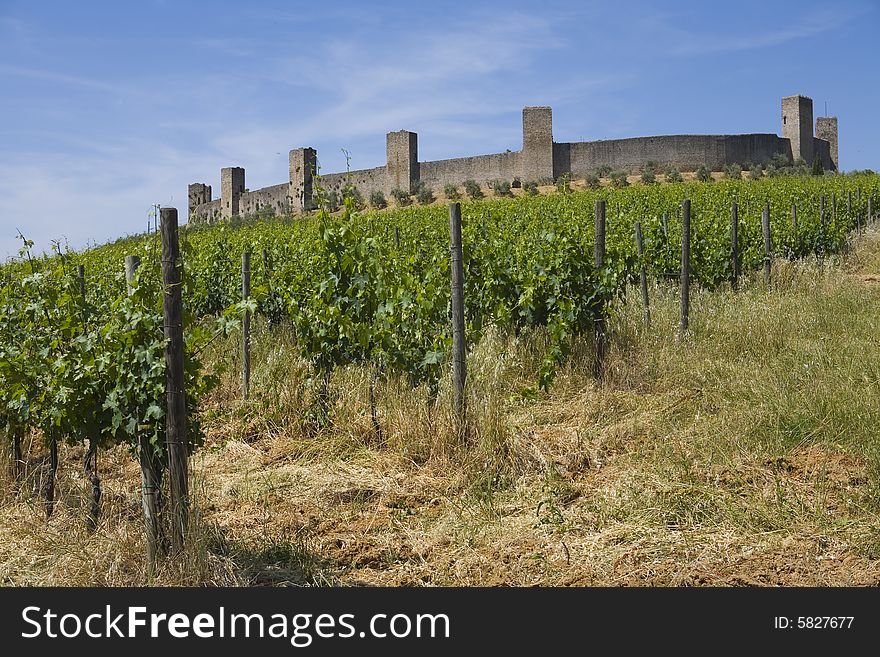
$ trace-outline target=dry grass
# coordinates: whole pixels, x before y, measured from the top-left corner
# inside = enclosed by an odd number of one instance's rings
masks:
[[[13,585],[36,584],[551,585],[874,585],[880,583],[880,441],[880,312],[880,234],[868,233],[844,260],[819,271],[813,263],[775,262],[774,289],[768,293],[760,280],[747,281],[740,291],[694,292],[690,336],[677,341],[677,290],[661,286],[652,287],[652,327],[644,328],[636,293],[611,322],[614,340],[602,386],[590,378],[591,346],[580,341],[551,393],[529,402],[520,393],[536,379],[542,335],[489,335],[469,356],[471,443],[465,448],[455,443],[446,388],[436,400],[400,381],[375,382],[381,435],[374,432],[369,405],[370,370],[352,367],[335,373],[331,381],[332,424],[315,422],[315,387],[286,330],[259,326],[255,338],[253,400],[239,401],[235,341],[217,346],[212,360],[229,362],[229,372],[203,410],[209,443],[193,460],[196,521],[188,554],[166,563],[153,581],[145,575],[137,467],[123,451],[103,455],[104,517],[96,534],[86,533],[81,500],[86,492],[77,449],[62,450],[61,504],[50,522],[28,488],[12,497],[8,480],[0,484],[6,496],[0,505],[0,581]]]

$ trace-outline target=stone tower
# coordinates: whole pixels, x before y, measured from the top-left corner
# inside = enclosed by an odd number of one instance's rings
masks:
[[[202,183],[193,183],[188,186],[188,199],[189,217],[192,217],[193,211],[197,206],[210,202],[212,199],[212,186]]]
[[[288,194],[291,210],[295,212],[315,209],[313,194],[313,177],[317,170],[317,158],[315,149],[309,147],[289,150],[289,187]]]
[[[523,147],[521,156],[522,180],[537,181],[544,179],[554,179],[553,158],[552,109],[547,106],[537,106],[523,108]]]
[[[816,137],[829,142],[830,148],[830,154],[834,169],[839,171],[838,154],[838,119],[835,115],[834,117],[817,117],[816,122]]]
[[[241,167],[229,167],[221,169],[221,209],[220,216],[224,219],[228,219],[239,214],[239,200],[245,189],[245,169]]]
[[[400,189],[410,193],[419,180],[418,145],[418,138],[417,133],[404,130],[400,131],[387,133],[386,138],[386,152],[387,156],[386,171],[386,191],[389,192],[395,189]]]
[[[808,165],[812,164],[814,155],[813,134],[813,106],[811,98],[799,95],[782,97],[782,137],[790,139],[793,160],[803,159]]]

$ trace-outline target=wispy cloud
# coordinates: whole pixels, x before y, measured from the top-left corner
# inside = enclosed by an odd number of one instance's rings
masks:
[[[716,34],[694,33],[681,34],[675,40],[676,44],[671,52],[677,55],[687,55],[745,51],[782,45],[797,40],[813,37],[817,35],[835,30],[870,11],[864,8],[835,7],[815,11],[788,25],[765,31],[756,30],[747,34],[714,33]]]
[[[0,162],[0,249],[0,260],[15,253],[20,245],[16,238],[17,230],[36,243],[38,249],[46,250],[53,240],[67,241],[76,248],[144,230],[149,206],[155,202],[186,209],[185,187],[176,193],[181,175],[196,179],[198,173],[212,166],[211,157],[140,141],[121,141],[97,153],[82,155],[54,155],[50,157],[19,154],[13,163]],[[152,157],[144,158],[139,155],[150,152]]]
[[[49,70],[23,67],[5,64],[0,64],[0,76],[11,76],[34,80],[44,81],[110,92],[118,92],[119,86],[86,77],[67,74]]]
[[[397,37],[326,40],[315,54],[279,58],[261,76],[269,83],[308,89],[310,95],[325,99],[304,122],[256,126],[217,137],[215,144],[218,151],[254,156],[276,149],[281,138],[293,146],[334,138],[341,147],[353,140],[402,128],[449,127],[448,133],[431,135],[438,140],[454,136],[457,143],[518,134],[519,126],[513,123],[510,130],[485,130],[485,120],[518,110],[522,105],[522,87],[512,81],[524,74],[537,54],[565,47],[565,41],[555,33],[552,19],[515,12],[486,23],[470,20],[439,32],[431,28],[401,32]],[[593,83],[604,83],[607,78],[599,77]]]
[[[0,28],[6,29],[14,33],[20,34],[24,32],[25,24],[23,20],[10,16],[0,16]]]

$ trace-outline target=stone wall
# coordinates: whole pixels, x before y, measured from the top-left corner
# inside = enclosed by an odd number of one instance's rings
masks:
[[[661,169],[675,167],[682,171],[694,171],[703,164],[713,170],[721,170],[728,164],[766,163],[777,153],[789,153],[788,141],[773,134],[752,134],[748,135],[678,135],[609,140],[554,145],[554,159],[558,170],[569,172],[576,178],[593,172],[601,165],[608,165],[614,170],[636,173],[648,161],[655,161]]]
[[[194,207],[190,206],[189,208],[188,223],[195,224],[211,224],[221,219],[221,199],[214,199],[206,203]]]
[[[343,189],[347,184],[351,184],[359,190],[366,200],[372,191],[385,191],[387,183],[385,167],[376,167],[369,169],[355,170],[343,173],[332,173],[320,176],[320,185],[326,191],[334,191],[341,195]]]
[[[290,213],[289,186],[288,182],[244,193],[239,196],[239,215],[250,215],[265,212],[278,215]]]
[[[507,152],[505,153],[422,162],[419,163],[420,180],[429,187],[437,191],[442,191],[443,186],[450,183],[460,186],[465,180],[472,179],[482,184],[490,183],[495,180],[502,180],[511,181],[516,177],[521,177],[520,160],[521,152]]]
[[[814,157],[819,157],[822,163],[823,170],[828,171],[832,171],[837,170],[837,168],[832,151],[831,144],[826,140],[815,138],[814,141]]]
[[[838,121],[837,117],[817,117],[815,134],[818,139],[828,142],[829,146],[829,160],[832,164],[834,170],[839,170],[838,151]],[[826,169],[832,168],[826,165]]]
[[[472,179],[484,186],[496,181],[546,182],[567,174],[580,178],[603,166],[630,173],[637,173],[646,162],[653,161],[662,169],[675,167],[683,171],[692,171],[704,165],[716,171],[728,165],[768,163],[774,155],[781,154],[790,160],[802,157],[810,165],[816,152],[827,169],[837,169],[837,117],[818,117],[814,138],[812,123],[812,100],[802,95],[782,98],[782,137],[769,133],[736,135],[677,135],[567,143],[553,141],[551,107],[525,107],[522,116],[522,150],[494,154],[423,162],[418,161],[418,134],[403,130],[386,134],[386,162],[384,166],[319,176],[323,190],[341,193],[347,183],[354,185],[366,201],[374,190],[388,194],[396,188],[413,191],[418,184],[423,184],[439,193],[446,184],[461,185],[465,180]],[[211,185],[196,183],[189,186],[190,221],[199,222],[270,211],[278,214],[308,210],[315,208],[313,176],[317,167],[317,152],[310,147],[290,150],[288,182],[245,193],[245,170],[239,166],[221,169],[221,200],[211,200]]]

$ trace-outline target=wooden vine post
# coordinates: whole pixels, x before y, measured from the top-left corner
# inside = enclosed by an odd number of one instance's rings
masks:
[[[453,408],[456,433],[459,441],[464,441],[466,432],[466,356],[464,299],[463,286],[464,282],[460,203],[456,202],[449,205],[451,270],[451,290],[453,341]]]
[[[731,286],[733,291],[738,290],[738,280],[740,272],[740,263],[738,233],[738,204],[734,201],[731,207],[731,227],[730,231],[731,237],[731,251],[730,255],[731,271]]]
[[[825,207],[825,197],[822,193],[819,200],[819,232],[817,248],[817,259],[820,266],[822,265],[824,258],[826,226]]]
[[[98,443],[95,437],[89,436],[89,447],[84,454],[83,463],[83,470],[86,477],[90,482],[92,494],[87,522],[87,528],[93,532],[97,529],[98,522],[100,514],[101,494],[100,480],[97,473],[97,457]],[[82,318],[84,330],[87,319],[85,274],[84,265],[80,264],[77,268],[77,275],[79,291],[83,306]]]
[[[682,200],[682,233],[681,256],[681,276],[680,280],[681,292],[681,300],[680,339],[684,339],[689,329],[689,305],[690,271],[691,203],[689,199]]]
[[[644,247],[642,230],[640,221],[635,222],[635,236],[638,256],[640,264],[640,286],[643,305],[643,319],[646,326],[650,326],[650,313],[646,266],[644,262]]]
[[[250,334],[251,314],[249,309],[246,308],[242,322],[242,395],[244,400],[248,400],[249,395],[251,368],[251,341]],[[242,253],[242,286],[241,293],[243,302],[247,302],[250,297],[251,291],[251,252],[247,250]]]
[[[181,278],[178,233],[178,214],[176,208],[162,208],[160,212],[161,220],[164,327],[166,342],[165,350],[167,411],[166,418],[166,440],[170,481],[172,528],[172,547],[175,552],[183,550],[188,523],[188,453],[186,423],[186,406],[184,384],[184,353]]]
[[[604,267],[606,248],[606,200],[595,200],[595,233],[594,264],[596,273],[599,277]],[[607,329],[604,308],[595,313],[594,322],[594,334],[595,354],[593,362],[593,376],[597,379],[601,379],[603,374],[607,343]]]
[[[142,503],[147,541],[148,573],[150,577],[154,576],[160,549],[159,498],[161,487],[161,467],[157,460],[155,451],[146,432],[140,431],[138,435],[138,455],[141,474],[142,496]],[[135,291],[134,281],[136,272],[141,263],[140,257],[128,254],[125,258],[125,273],[128,295],[132,296]]]
[[[769,203],[765,203],[762,215],[762,224],[764,247],[764,281],[766,286],[770,286],[772,259],[772,244],[770,218],[770,210]]]
[[[836,232],[838,225],[837,200],[836,196],[836,192],[832,192],[831,200],[832,204],[832,215],[831,219],[832,231]]]
[[[853,220],[852,205],[852,191],[850,190],[847,194],[847,227],[850,228],[852,227]],[[857,230],[860,230],[860,221],[857,216],[856,226]]]

